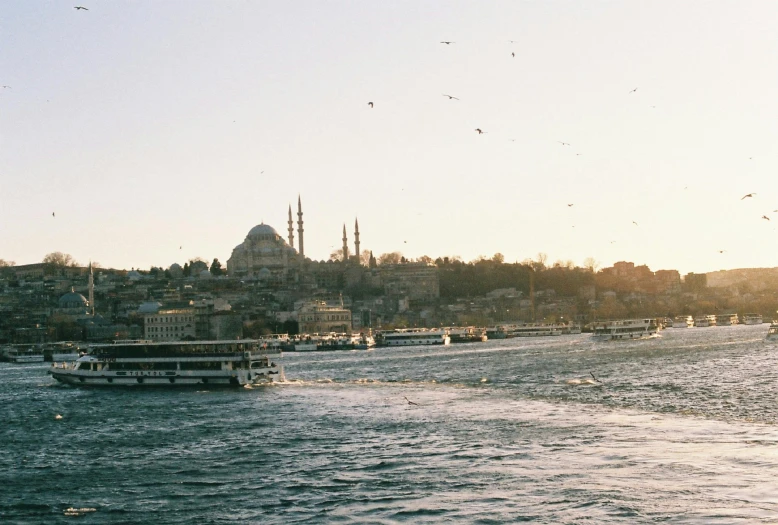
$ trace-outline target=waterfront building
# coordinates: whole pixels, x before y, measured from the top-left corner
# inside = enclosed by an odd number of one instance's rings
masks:
[[[298,311],[298,321],[300,333],[327,333],[331,332],[344,333],[351,333],[352,329],[352,316],[351,311],[341,306],[328,306],[323,300],[310,303],[305,303]]]
[[[154,313],[149,313],[144,316],[144,338],[149,340],[158,341],[180,341],[185,338],[192,339],[196,339],[195,318],[195,312],[193,308],[183,308],[181,309],[161,309]]]

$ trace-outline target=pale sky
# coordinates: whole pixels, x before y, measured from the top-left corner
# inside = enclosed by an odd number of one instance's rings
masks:
[[[0,258],[22,264],[40,262],[47,252],[65,251],[84,264],[91,259],[106,267],[148,269],[198,257],[225,262],[253,226],[264,221],[286,238],[288,205],[303,199],[306,256],[319,261],[340,246],[344,222],[353,250],[353,223],[358,217],[362,247],[378,254],[400,250],[406,257],[459,255],[464,261],[501,252],[508,263],[547,254],[548,262],[596,258],[602,268],[622,260],[685,273],[737,268],[778,266],[778,32],[778,2],[760,1],[532,1],[133,1],[5,2],[0,21],[0,86],[0,126]]]

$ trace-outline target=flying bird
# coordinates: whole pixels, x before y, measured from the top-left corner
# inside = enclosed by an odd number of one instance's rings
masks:
[[[88,8],[81,6],[75,6],[74,9],[79,10],[88,10]]]
[[[454,43],[456,42],[450,41],[442,41],[439,43],[448,45]]]
[[[637,226],[638,226],[638,223],[636,221],[632,221],[633,224]]]
[[[757,194],[755,193],[750,193],[745,195],[740,199],[743,200],[746,198],[750,198]]]
[[[635,88],[629,92],[630,94],[636,92],[638,88],[637,87]]]
[[[511,53],[512,57],[515,57],[515,52],[513,52]]]
[[[770,221],[770,218],[765,215],[763,215],[762,218],[763,219]]]
[[[571,207],[575,204],[570,203],[572,204],[567,204],[568,207]]]
[[[52,217],[55,217],[55,212],[52,212]]]
[[[456,100],[460,100],[460,99],[454,96],[453,96],[446,94],[441,95],[449,98],[449,100],[453,99]]]
[[[478,134],[482,134],[486,132],[483,132],[480,128],[476,128],[475,131],[477,131]]]
[[[570,144],[565,142],[560,141],[556,141],[559,142],[561,145],[566,146],[570,146]]]
[[[62,415],[58,414],[56,414],[55,417],[56,420],[60,420],[64,417]]]
[[[722,254],[727,250],[719,250],[718,253]]]
[[[411,401],[406,397],[404,395],[404,399],[408,402],[409,405],[417,405],[418,407],[418,403]]]
[[[3,85],[2,88],[5,89],[9,89],[12,87],[8,85]]]
[[[368,102],[368,104],[370,107],[371,108],[375,107],[374,106],[373,102]]]

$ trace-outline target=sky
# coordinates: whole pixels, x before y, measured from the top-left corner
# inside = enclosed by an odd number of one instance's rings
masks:
[[[303,202],[306,257],[325,261],[341,244],[343,224],[353,250],[353,224],[358,218],[361,246],[377,255],[398,250],[408,258],[458,256],[467,261],[501,252],[508,263],[544,257],[581,266],[590,257],[606,268],[619,260],[695,274],[724,269],[778,266],[778,72],[778,3],[761,1],[380,1],[155,1],[31,1],[4,4],[0,26],[0,86],[0,126],[0,259],[31,265],[55,250],[114,269],[166,267],[197,257],[225,262],[255,224],[270,224],[286,239],[288,206]]]

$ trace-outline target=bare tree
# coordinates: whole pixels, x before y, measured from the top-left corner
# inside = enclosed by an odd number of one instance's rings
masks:
[[[331,261],[335,261],[335,262],[344,260],[343,252],[343,248],[339,248],[331,252],[329,259]]]
[[[392,252],[386,253],[380,255],[377,260],[377,264],[381,265],[386,264],[396,264],[400,263],[400,262],[403,257],[400,252]]]
[[[0,259],[0,268],[15,266],[15,262],[13,261],[7,261],[3,259]]]
[[[595,274],[600,265],[600,262],[595,260],[593,257],[587,257],[583,262],[584,268],[588,269],[591,272]]]
[[[504,259],[504,255],[498,252],[493,255],[492,260],[493,262],[501,264],[504,263],[505,257]]]
[[[67,267],[76,267],[80,265],[76,262],[71,255],[60,252],[53,252],[48,254],[44,257],[42,262],[52,268],[59,269]]]
[[[370,257],[371,253],[370,250],[362,250],[361,254],[360,255],[360,263],[364,266],[368,266],[370,262]]]

